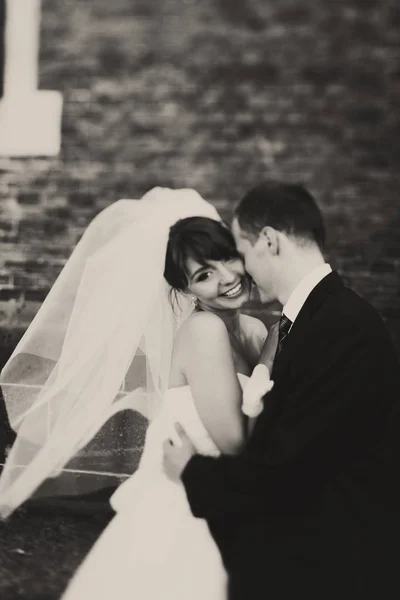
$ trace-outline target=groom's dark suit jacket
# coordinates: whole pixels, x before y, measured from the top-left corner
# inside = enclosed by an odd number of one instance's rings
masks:
[[[398,568],[400,534],[399,443],[400,368],[389,334],[377,313],[369,304],[344,285],[337,273],[331,273],[314,288],[295,321],[274,366],[272,377],[276,384],[264,401],[264,408],[245,450],[237,457],[224,456],[218,459],[196,455],[188,463],[182,477],[193,514],[206,519],[220,550],[230,577],[230,598],[252,600],[263,597],[273,600],[291,600],[299,595],[310,600],[378,598],[400,598]]]

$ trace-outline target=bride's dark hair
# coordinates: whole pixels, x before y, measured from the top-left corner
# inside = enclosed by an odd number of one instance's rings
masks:
[[[189,217],[178,221],[171,227],[167,246],[164,277],[173,290],[186,291],[188,284],[187,260],[191,258],[200,264],[206,266],[208,261],[228,260],[239,257],[233,236],[227,226],[221,222],[205,217]]]

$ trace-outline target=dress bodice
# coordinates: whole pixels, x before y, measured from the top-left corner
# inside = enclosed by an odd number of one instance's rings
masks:
[[[184,386],[171,388],[165,393],[162,408],[147,430],[145,446],[140,464],[140,468],[156,467],[156,463],[162,465],[162,444],[167,439],[171,439],[179,445],[179,438],[175,430],[175,423],[180,423],[185,430],[199,454],[217,456],[221,453],[205,428],[197,411],[190,387],[186,385]],[[244,375],[238,374],[239,381],[243,387],[249,378]]]
[[[133,475],[120,486],[111,499],[111,503],[114,509],[118,511],[124,506],[131,505],[133,497],[137,499],[142,495],[144,490],[149,488],[149,482],[161,480],[169,482],[163,470],[163,443],[168,439],[172,439],[179,445],[179,438],[174,426],[178,421],[185,430],[199,454],[217,456],[221,453],[206,430],[197,411],[190,387],[186,385],[184,386],[171,388],[165,393],[160,411],[150,424],[147,430],[144,448],[138,469]],[[249,379],[244,375],[237,374],[243,388]]]

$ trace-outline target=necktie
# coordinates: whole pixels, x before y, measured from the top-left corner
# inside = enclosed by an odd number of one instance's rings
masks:
[[[275,358],[279,355],[283,347],[284,342],[287,336],[288,336],[289,330],[292,324],[292,321],[282,313],[279,324],[278,343]]]

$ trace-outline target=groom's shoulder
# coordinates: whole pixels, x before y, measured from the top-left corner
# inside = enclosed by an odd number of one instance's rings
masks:
[[[342,315],[352,319],[356,317],[359,319],[379,319],[379,312],[373,307],[369,301],[360,295],[353,289],[347,286],[343,286],[341,293],[334,298],[335,301],[332,308],[337,307]]]
[[[380,334],[386,329],[382,318],[378,312],[369,302],[350,287],[343,286],[337,293],[327,297],[325,302],[322,303],[320,314],[320,318],[324,323],[326,328],[347,328],[351,327],[354,332],[358,330],[369,337],[372,334]]]

